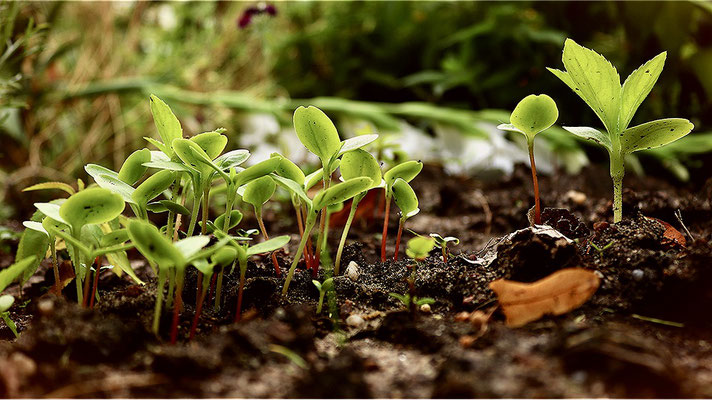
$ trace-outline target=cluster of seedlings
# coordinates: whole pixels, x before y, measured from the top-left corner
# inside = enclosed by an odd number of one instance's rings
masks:
[[[320,160],[320,169],[308,174],[291,160],[277,153],[249,167],[241,167],[251,154],[241,149],[224,152],[229,141],[223,129],[198,134],[186,139],[177,118],[163,101],[151,95],[150,107],[160,139],[144,138],[159,150],[140,149],[129,156],[118,172],[91,163],[84,168],[96,183],[87,186],[79,179],[76,187],[54,181],[33,186],[25,190],[63,190],[69,196],[39,204],[20,242],[15,264],[0,273],[0,291],[15,279],[25,284],[47,254],[52,259],[55,281],[52,291],[60,296],[64,287],[74,282],[77,302],[89,308],[99,301],[98,276],[105,261],[118,273],[126,273],[138,283],[143,283],[132,269],[126,251],[136,248],[146,259],[158,280],[152,331],[158,335],[163,307],[174,308],[169,340],[176,343],[188,267],[197,269],[196,309],[190,333],[192,339],[206,299],[213,299],[213,308],[234,307],[234,321],[240,321],[248,257],[269,253],[276,277],[284,275],[281,293],[286,296],[298,265],[302,259],[315,280],[322,268],[324,281],[313,281],[320,294],[316,312],[320,314],[326,293],[334,290],[333,278],[341,273],[342,253],[360,201],[372,190],[382,190],[385,207],[380,258],[385,263],[389,216],[392,202],[401,210],[392,260],[398,260],[400,242],[406,221],[419,212],[418,198],[409,184],[424,167],[418,160],[393,163],[386,168],[365,148],[379,137],[370,133],[342,141],[333,122],[316,107],[299,107],[292,118],[299,141]],[[614,191],[614,223],[622,220],[621,191],[625,156],[631,152],[665,145],[689,133],[694,126],[685,119],[663,119],[628,128],[633,115],[652,88],[662,70],[666,53],[660,54],[632,73],[621,86],[617,70],[602,56],[567,39],[563,52],[564,71],[550,70],[588,104],[604,124],[606,133],[590,127],[564,127],[574,135],[599,143],[609,152]],[[532,224],[541,223],[541,210],[533,148],[535,136],[552,126],[558,118],[556,103],[547,95],[525,97],[513,111],[510,123],[499,128],[525,134],[530,156],[535,202]],[[291,200],[301,238],[285,275],[274,252],[289,244],[289,236],[270,237],[263,219],[263,207],[281,187]],[[436,247],[441,249],[443,262],[448,263],[448,244],[458,244],[457,238],[431,234],[429,238],[417,235],[408,242],[406,253],[412,260],[408,294],[391,293],[415,314],[416,306],[432,303],[432,299],[416,297],[415,278],[417,267]],[[333,259],[328,252],[327,240],[330,214],[351,207]],[[223,290],[225,274],[240,274],[236,304],[225,304]],[[75,272],[70,279],[60,278],[57,253],[65,249]],[[254,214],[259,229],[238,229],[246,207]],[[4,295],[0,299],[0,315],[15,332],[7,311],[15,299]],[[126,204],[133,215],[127,217]]]

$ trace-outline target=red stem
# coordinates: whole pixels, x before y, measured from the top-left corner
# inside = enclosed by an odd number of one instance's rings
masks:
[[[194,318],[192,324],[189,337],[189,340],[192,340],[194,336],[197,329],[197,325],[201,314],[206,292],[205,290],[201,292],[201,295],[197,304],[197,306]]]
[[[240,321],[241,317],[242,300],[243,296],[244,286],[244,276],[245,275],[241,274],[238,292],[237,308],[234,322],[236,323]]]
[[[538,225],[541,224],[541,220],[540,203],[538,182],[536,170],[536,166],[533,151],[533,141],[529,145],[529,152],[531,167],[533,183],[535,202],[535,208],[534,223]]]
[[[381,260],[381,262],[386,262],[386,246],[388,227],[388,223],[390,211],[390,202],[391,204],[390,198],[386,197],[386,203],[385,207],[384,220],[382,236]]]
[[[99,277],[99,264],[97,264],[97,269],[94,274],[94,280],[92,293],[89,308],[93,308],[95,303],[96,293],[98,289]]]
[[[175,344],[177,340],[178,327],[180,310],[182,307],[182,297],[183,285],[182,283],[179,285],[177,285],[175,295],[173,315],[172,325],[171,330],[171,344]]]
[[[442,251],[443,261],[446,265],[447,263],[447,251],[445,246],[443,244]]]
[[[404,221],[402,218],[399,222],[399,227],[396,240],[395,251],[393,261],[398,261],[399,247],[401,240],[402,230],[403,232]]]
[[[320,256],[322,243],[324,238],[321,236],[324,232],[325,228],[325,216],[327,212],[327,208],[325,206],[321,211],[319,233],[318,237],[312,267],[312,277],[315,279],[318,275],[318,270],[320,263]]]

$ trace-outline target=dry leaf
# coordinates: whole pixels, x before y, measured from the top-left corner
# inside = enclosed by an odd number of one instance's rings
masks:
[[[536,320],[547,314],[560,315],[568,312],[580,306],[590,298],[599,286],[599,277],[591,271],[580,268],[566,268],[558,271],[545,278],[532,283],[525,283],[499,279],[490,283],[490,288],[496,293],[507,320],[507,327],[519,327]]]
[[[59,269],[60,281],[61,288],[60,289],[60,293],[57,293],[57,287],[56,282],[53,282],[51,287],[48,292],[53,294],[57,296],[61,296],[61,289],[64,289],[75,278],[75,274],[74,270],[70,261],[65,260],[58,265]]]
[[[671,246],[678,245],[684,248],[686,247],[686,240],[682,233],[670,224],[666,222],[656,218],[650,217],[645,217],[648,219],[653,220],[660,223],[664,226],[665,230],[663,234],[663,238],[661,242],[662,245]]]

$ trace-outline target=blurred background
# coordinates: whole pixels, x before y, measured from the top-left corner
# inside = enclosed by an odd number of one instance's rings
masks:
[[[336,120],[343,138],[372,130],[386,136],[382,148],[394,159],[401,154],[442,165],[448,172],[492,179],[511,173],[514,164],[527,161],[523,140],[495,129],[497,123],[508,122],[510,110],[527,94],[547,93],[557,101],[561,114],[558,124],[602,126],[585,104],[545,68],[561,68],[561,50],[567,36],[605,56],[615,64],[623,78],[648,59],[667,50],[667,64],[657,84],[631,124],[671,116],[688,118],[697,126],[690,136],[662,149],[640,153],[627,161],[636,174],[658,173],[685,186],[709,179],[712,119],[712,5],[708,2],[315,2],[30,2],[2,2],[0,10],[0,220],[28,217],[33,198],[21,188],[47,180],[69,182],[86,177],[82,167],[91,161],[117,170],[127,155],[147,144],[142,137],[156,135],[148,105],[148,94],[155,93],[175,110],[187,135],[227,127],[231,148],[250,147],[257,161],[276,149],[299,161],[303,155],[290,128],[292,110],[300,104],[315,104]],[[555,127],[536,140],[543,173],[577,173],[589,163],[608,163],[606,154]]]

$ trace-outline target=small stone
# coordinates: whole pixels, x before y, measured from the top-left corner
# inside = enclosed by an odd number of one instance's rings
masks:
[[[420,307],[420,311],[424,313],[430,313],[431,311],[431,306],[428,304],[422,304]]]
[[[604,277],[605,277],[603,273],[597,270],[595,270],[594,273],[599,279],[604,279]]]
[[[37,307],[39,312],[43,315],[49,315],[53,312],[54,308],[54,304],[53,300],[49,299],[43,299],[38,303]]]
[[[635,281],[641,281],[644,277],[644,271],[643,271],[640,269],[636,269],[632,271],[632,276]]]
[[[587,198],[586,194],[583,193],[575,190],[570,190],[565,194],[565,198],[573,203],[577,205],[582,205],[586,202]]]
[[[360,270],[359,266],[355,261],[351,261],[348,265],[346,270],[346,274],[349,278],[351,281],[356,282],[359,278],[360,274]]]
[[[351,314],[346,320],[347,325],[354,328],[361,328],[365,323],[365,321],[361,316],[356,314]]]

